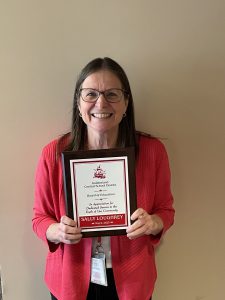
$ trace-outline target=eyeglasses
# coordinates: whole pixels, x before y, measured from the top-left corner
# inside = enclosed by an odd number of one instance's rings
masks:
[[[115,103],[119,102],[123,99],[125,95],[128,96],[128,93],[122,89],[118,89],[116,88],[110,89],[103,91],[99,91],[94,89],[88,88],[82,88],[79,93],[83,101],[93,103],[97,101],[101,94],[103,95],[107,102]]]

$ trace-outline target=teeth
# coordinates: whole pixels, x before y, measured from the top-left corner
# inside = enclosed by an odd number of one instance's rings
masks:
[[[92,117],[93,115],[96,119],[97,118],[101,119],[110,117],[112,115],[109,113],[100,113],[96,114],[92,114]]]

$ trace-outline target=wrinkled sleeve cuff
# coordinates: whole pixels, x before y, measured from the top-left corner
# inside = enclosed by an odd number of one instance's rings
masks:
[[[54,219],[48,218],[41,221],[37,224],[38,223],[34,222],[33,227],[34,233],[35,231],[38,236],[38,237],[42,239],[48,247],[49,251],[51,252],[55,252],[58,248],[60,244],[61,243],[57,244],[49,241],[46,236],[46,232],[48,228],[51,224],[56,223],[56,221]]]

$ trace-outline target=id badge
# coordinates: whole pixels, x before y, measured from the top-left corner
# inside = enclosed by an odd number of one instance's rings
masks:
[[[103,253],[97,253],[99,254],[95,254],[91,259],[91,282],[97,284],[105,286],[108,286],[107,281],[106,269],[105,260],[105,254]]]

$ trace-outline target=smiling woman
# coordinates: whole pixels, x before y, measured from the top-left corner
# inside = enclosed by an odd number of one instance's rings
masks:
[[[117,137],[112,138],[111,143],[115,143],[115,138],[118,147],[130,146],[134,146],[136,142],[135,123],[134,119],[133,98],[128,79],[125,72],[119,64],[110,58],[97,58],[88,63],[81,72],[76,83],[74,95],[72,129],[70,143],[68,146],[68,150],[75,150],[87,148],[86,144],[88,139],[86,138],[88,130],[92,130],[92,126],[88,127],[85,122],[91,124],[100,119],[108,122],[103,122],[99,124],[107,124],[108,128],[116,135],[116,131],[118,133]],[[117,94],[116,101],[112,101],[112,90],[110,91],[111,88],[115,94],[115,89],[120,90]],[[102,126],[102,133],[108,136],[107,129]],[[89,93],[87,93],[85,89],[89,89]],[[103,148],[100,144],[98,147]],[[112,120],[115,119],[113,124]],[[97,131],[94,132],[98,135]]]
[[[114,300],[118,299],[147,300],[151,299],[156,278],[156,271],[154,253],[154,245],[158,243],[165,232],[173,223],[174,216],[173,199],[170,189],[170,173],[167,155],[163,143],[148,135],[136,132],[134,118],[133,99],[128,79],[124,71],[120,65],[110,58],[97,58],[87,64],[81,72],[76,84],[73,105],[73,115],[71,131],[60,139],[52,142],[44,148],[37,168],[33,223],[33,228],[37,235],[46,242],[49,249],[46,266],[45,281],[52,295],[52,299],[65,300]],[[82,233],[76,222],[65,215],[65,200],[62,192],[63,186],[62,166],[59,158],[62,151],[67,150],[78,150],[101,149],[131,147],[136,148],[136,167],[137,209],[131,216],[133,224],[127,227],[127,236],[102,237],[100,247],[98,238],[82,238]],[[90,282],[91,274],[91,257],[95,255],[97,247],[101,248],[106,258],[106,269],[102,274],[107,274],[108,287]],[[102,208],[106,208],[102,202]]]

